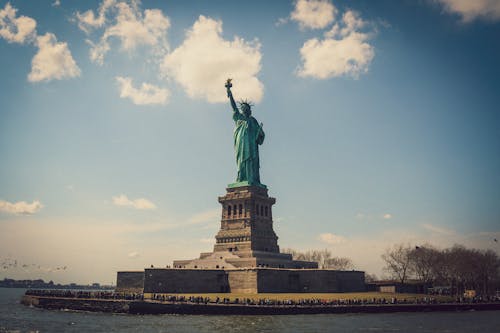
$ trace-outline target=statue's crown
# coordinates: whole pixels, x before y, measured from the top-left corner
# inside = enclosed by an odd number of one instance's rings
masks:
[[[241,108],[244,104],[245,105],[249,107],[251,107],[255,105],[250,101],[245,99],[243,100],[243,99],[238,102]]]

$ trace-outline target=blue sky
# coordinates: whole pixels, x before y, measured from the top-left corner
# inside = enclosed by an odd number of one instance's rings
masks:
[[[223,83],[227,77],[233,77],[235,97],[254,100],[253,115],[264,124],[266,139],[261,149],[261,178],[277,201],[273,211],[280,246],[302,250],[329,248],[335,255],[351,257],[358,268],[382,276],[380,253],[395,243],[422,244],[426,242],[443,247],[457,244],[500,251],[493,239],[500,237],[500,93],[500,1],[272,1],[14,1],[0,3],[0,260],[8,264],[0,267],[0,277],[29,278],[40,277],[62,282],[112,282],[116,270],[168,265],[172,260],[193,258],[212,247],[220,213],[217,198],[237,176],[232,141],[233,122]]]

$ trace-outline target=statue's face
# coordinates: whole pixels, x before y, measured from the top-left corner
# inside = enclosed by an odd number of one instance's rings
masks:
[[[251,107],[249,105],[245,104],[244,103],[241,107],[242,111],[243,114],[248,117],[251,115]]]

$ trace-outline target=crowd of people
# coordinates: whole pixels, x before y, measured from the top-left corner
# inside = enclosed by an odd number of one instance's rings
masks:
[[[394,298],[396,297],[359,299],[355,298],[349,299],[329,299],[311,298],[295,299],[249,298],[232,298],[222,297],[190,296],[159,294],[151,294],[151,300],[156,302],[202,304],[223,304],[265,306],[351,306],[374,305],[417,304],[427,304],[450,303],[450,299],[442,299],[431,296],[427,296],[410,298]],[[53,297],[78,298],[112,299],[127,300],[144,300],[144,294],[140,293],[119,293],[111,291],[86,291],[64,290],[45,290],[29,289],[25,295]],[[459,297],[454,300],[455,303],[495,303],[500,302],[500,296],[488,296],[484,297],[479,296],[472,298]]]
[[[407,304],[428,304],[449,303],[449,300],[441,300],[437,298],[428,296],[411,298],[394,298],[396,297],[384,298],[354,299],[329,299],[307,298],[295,300],[291,299],[285,299],[281,300],[268,298],[261,298],[257,299],[249,298],[233,298],[235,299],[215,297],[214,298],[198,296],[182,296],[159,294],[152,294],[151,299],[158,302],[181,303],[187,303],[206,304],[210,303],[221,304],[241,304],[245,305],[276,306],[346,306],[369,305]],[[500,302],[500,297],[477,297],[475,298],[457,298],[454,302],[461,303],[483,303]]]
[[[70,290],[48,290],[34,289],[30,289],[24,294],[34,296],[56,297],[73,298],[85,298],[108,299],[137,300],[143,300],[145,296],[141,293],[118,293],[111,291],[92,291]]]

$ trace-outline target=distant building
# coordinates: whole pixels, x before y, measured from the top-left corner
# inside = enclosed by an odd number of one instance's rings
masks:
[[[374,291],[390,293],[427,293],[430,286],[429,285],[416,280],[410,280],[405,283],[400,282],[395,280],[382,280],[378,281],[373,281],[366,284],[367,291]]]

